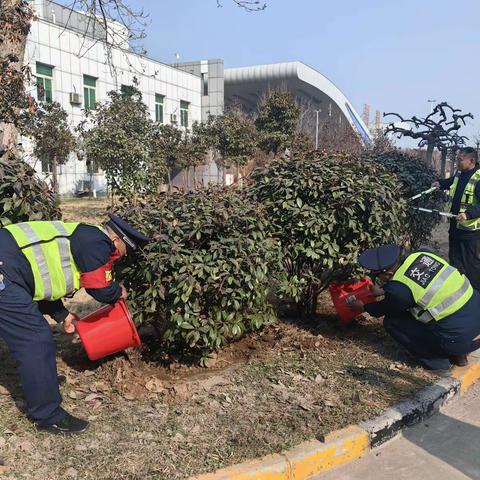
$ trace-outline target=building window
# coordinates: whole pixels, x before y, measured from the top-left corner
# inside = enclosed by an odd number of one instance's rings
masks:
[[[208,96],[208,73],[202,73],[201,76],[202,79],[203,93],[204,96]]]
[[[53,67],[37,62],[36,65],[36,75],[37,95],[38,101],[43,102],[52,102],[53,98],[52,91]]]
[[[42,173],[52,173],[51,162],[47,159],[43,159],[45,158],[41,159],[41,167]]]
[[[164,111],[163,113],[164,101],[164,96],[159,94],[155,94],[155,121],[159,123],[163,123],[163,119]]]
[[[83,75],[84,93],[84,105],[85,109],[95,110],[96,106],[96,83],[97,79],[94,77],[86,75]]]
[[[99,170],[97,162],[94,161],[96,160],[88,160],[87,158],[86,162],[87,172],[89,174],[96,174],[100,171]]]
[[[180,101],[180,113],[181,119],[180,117],[181,122],[181,126],[188,128],[188,124],[189,106],[189,102],[184,101]]]

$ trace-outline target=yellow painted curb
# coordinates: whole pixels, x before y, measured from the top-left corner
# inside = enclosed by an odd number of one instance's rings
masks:
[[[354,460],[369,450],[369,437],[368,432],[356,426],[351,426],[328,435],[323,443],[317,440],[308,441],[280,454],[271,455],[220,470],[216,472],[194,477],[191,480],[305,480],[314,474],[321,473]]]
[[[284,453],[289,463],[291,470],[291,475],[289,480],[305,480],[314,474],[318,474],[348,463],[369,451],[369,437],[368,432],[356,426],[351,426],[328,435],[325,439],[325,444],[315,440],[305,442],[294,448]]]
[[[455,367],[453,372],[452,377],[456,379],[460,382],[460,391],[463,395],[476,381],[480,379],[480,357],[471,355],[470,360],[471,361],[475,359],[476,363],[472,363],[464,367]]]
[[[219,470],[215,472],[194,477],[190,480],[229,480],[233,479],[238,480],[290,480],[289,466],[285,457],[279,454],[274,454],[263,457]]]

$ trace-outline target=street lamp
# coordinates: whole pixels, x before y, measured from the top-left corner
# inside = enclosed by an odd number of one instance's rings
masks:
[[[436,103],[438,101],[434,99],[428,99],[427,101],[430,105],[430,112],[431,114],[433,110],[432,103]]]

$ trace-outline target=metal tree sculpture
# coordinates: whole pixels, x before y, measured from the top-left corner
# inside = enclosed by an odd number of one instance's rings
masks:
[[[458,132],[461,127],[466,125],[465,118],[474,118],[471,113],[462,114],[460,109],[452,108],[447,102],[443,102],[436,105],[431,113],[426,118],[421,118],[414,116],[410,119],[404,119],[400,114],[394,113],[384,113],[383,116],[395,116],[403,123],[410,124],[412,128],[406,128],[390,123],[385,131],[385,135],[390,133],[395,134],[400,138],[404,136],[419,140],[418,147],[427,147],[426,161],[431,164],[434,149],[437,148],[442,154],[441,172],[443,177],[445,175],[446,163],[446,159],[448,154],[456,151],[468,138],[464,136],[460,136]]]

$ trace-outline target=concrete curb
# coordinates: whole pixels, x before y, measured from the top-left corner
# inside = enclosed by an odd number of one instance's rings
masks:
[[[321,440],[306,441],[290,450],[249,461],[210,473],[193,477],[189,480],[304,480],[353,461],[398,434],[405,427],[413,425],[434,414],[444,405],[457,396],[465,393],[480,377],[480,350],[469,355],[469,366],[454,368],[452,378],[442,379],[418,392],[410,399],[393,406],[377,418],[333,432]]]

